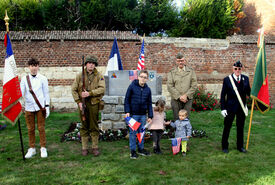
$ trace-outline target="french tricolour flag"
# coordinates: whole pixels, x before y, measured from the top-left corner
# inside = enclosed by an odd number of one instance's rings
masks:
[[[134,131],[136,131],[139,127],[139,126],[142,124],[138,122],[134,119],[130,117],[126,117],[125,120],[129,127]]]
[[[173,138],[172,141],[172,150],[174,155],[175,155],[180,151],[181,139],[182,138]]]
[[[136,134],[136,135],[138,139],[139,143],[141,143],[143,138],[144,137],[146,128],[149,126],[149,123],[148,123],[142,127],[139,133]]]
[[[119,52],[119,50],[116,38],[115,36],[111,52],[109,58],[105,74],[105,76],[108,76],[108,71],[119,70],[123,70],[123,68]]]
[[[22,108],[21,104],[19,100],[22,96],[20,88],[20,85],[17,73],[17,69],[12,49],[11,41],[10,41],[8,33],[6,33],[4,41],[4,45],[6,46],[6,54],[4,70],[3,85],[2,107],[2,114],[4,118],[13,124],[15,124],[19,117],[20,117]]]
[[[140,55],[139,57],[137,70],[144,70],[145,68],[145,64],[144,49],[144,38],[143,40],[141,48]]]

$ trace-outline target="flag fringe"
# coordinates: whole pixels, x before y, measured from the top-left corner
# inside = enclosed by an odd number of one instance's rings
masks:
[[[256,99],[255,103],[259,111],[263,114],[268,111],[270,110],[270,106],[262,101],[256,97],[252,95],[251,94],[251,99],[252,97],[255,101]],[[264,111],[262,111],[259,107],[258,102],[259,102],[265,106],[268,108]]]
[[[22,114],[22,112],[21,110],[17,117],[14,121],[15,122],[13,122],[5,116],[3,112],[2,113],[2,117],[7,121],[13,125],[11,126],[14,126]]]

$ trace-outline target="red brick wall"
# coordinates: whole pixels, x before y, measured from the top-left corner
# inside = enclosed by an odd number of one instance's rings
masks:
[[[243,37],[239,36],[235,36],[226,39],[230,42],[228,49],[223,50],[177,47],[173,42],[161,43],[145,43],[145,64],[147,69],[154,70],[163,75],[164,83],[166,82],[166,73],[175,65],[175,56],[179,50],[183,52],[189,63],[196,71],[199,83],[204,84],[221,84],[224,77],[232,72],[232,64],[239,59],[245,65],[244,70],[249,76],[252,84],[255,63],[258,51],[256,44],[257,38],[252,36]],[[25,37],[17,38],[11,36],[13,49],[16,61],[18,67],[25,67],[27,61],[31,56],[36,58],[41,62],[40,67],[56,67],[81,66],[81,55],[93,54],[98,57],[100,66],[106,66],[113,42],[112,38],[107,38],[103,37],[95,39],[79,38],[47,40],[42,38],[30,40]],[[130,35],[129,37],[118,37],[118,45],[124,69],[136,69],[141,43],[139,37]],[[275,67],[274,63],[275,59],[275,37],[270,37],[266,39],[267,41],[266,50],[271,100],[274,105],[275,101],[275,74],[274,76]],[[64,84],[65,85],[70,85],[74,76],[70,79],[50,79],[48,83],[52,86]],[[0,67],[3,68],[4,64],[5,49],[2,43],[0,47],[1,52],[0,57],[1,62]],[[2,87],[2,80],[0,80],[0,84]]]

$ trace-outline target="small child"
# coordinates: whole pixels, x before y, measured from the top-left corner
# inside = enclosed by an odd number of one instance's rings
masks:
[[[179,120],[177,120],[174,122],[170,123],[171,126],[175,128],[176,128],[175,137],[176,138],[185,138],[189,139],[191,137],[192,131],[192,127],[188,118],[188,114],[186,110],[182,109],[179,112]],[[187,140],[183,140],[181,141],[182,147],[182,155],[185,156],[186,156],[187,146]],[[166,125],[168,125],[167,123]]]
[[[161,99],[159,99],[156,103],[154,108],[153,115],[154,115],[151,123],[148,128],[152,134],[153,138],[153,152],[157,154],[162,154],[160,147],[160,141],[162,134],[164,130],[164,126],[166,123],[168,124],[171,122],[167,122],[163,121],[165,120],[165,114],[164,109],[165,105],[165,101]]]

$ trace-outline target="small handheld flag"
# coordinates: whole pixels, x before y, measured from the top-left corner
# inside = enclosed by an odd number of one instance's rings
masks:
[[[148,122],[147,124],[142,127],[140,132],[136,134],[136,135],[138,139],[139,143],[141,143],[143,138],[145,134],[145,131],[149,124]]]
[[[181,139],[182,138],[173,138],[172,141],[172,147],[173,155],[175,155],[180,151]]]
[[[139,126],[142,124],[138,122],[134,119],[130,117],[125,117],[125,120],[129,127],[134,131],[136,131],[139,127]]]

